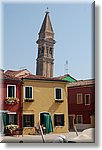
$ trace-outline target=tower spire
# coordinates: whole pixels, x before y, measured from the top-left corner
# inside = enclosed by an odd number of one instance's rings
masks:
[[[48,8],[47,9],[44,20],[43,21],[39,34],[39,36],[43,33],[49,32],[54,34],[52,25],[50,20]],[[43,36],[45,36],[44,34]]]

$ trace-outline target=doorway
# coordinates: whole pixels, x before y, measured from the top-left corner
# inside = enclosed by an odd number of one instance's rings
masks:
[[[74,129],[74,117],[75,119],[74,115],[70,115],[69,118],[69,129]]]
[[[48,133],[53,132],[53,128],[51,116],[48,112],[42,112],[44,113],[40,113],[40,125],[44,127],[45,127],[46,131],[44,132]]]

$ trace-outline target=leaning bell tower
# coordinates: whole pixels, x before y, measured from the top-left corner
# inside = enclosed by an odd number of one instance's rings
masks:
[[[38,53],[36,61],[36,75],[39,75],[47,77],[53,77],[54,63],[54,46],[55,42],[54,38],[54,34],[52,26],[49,15],[49,13],[47,10],[41,27],[40,31],[38,35],[39,35],[37,42],[38,46]]]

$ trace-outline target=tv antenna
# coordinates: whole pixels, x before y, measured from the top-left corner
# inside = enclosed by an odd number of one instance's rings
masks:
[[[25,69],[26,67],[25,66],[21,66],[21,67],[18,68],[20,69]]]
[[[64,70],[65,74],[68,74],[68,61],[67,59],[64,66],[65,70],[64,68],[65,72]]]

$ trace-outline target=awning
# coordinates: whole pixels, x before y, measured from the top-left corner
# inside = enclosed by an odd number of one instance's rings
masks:
[[[53,131],[53,127],[51,118],[50,114],[44,114],[44,125],[46,128],[46,133],[54,132]]]
[[[17,114],[17,112],[7,112],[7,114]]]

